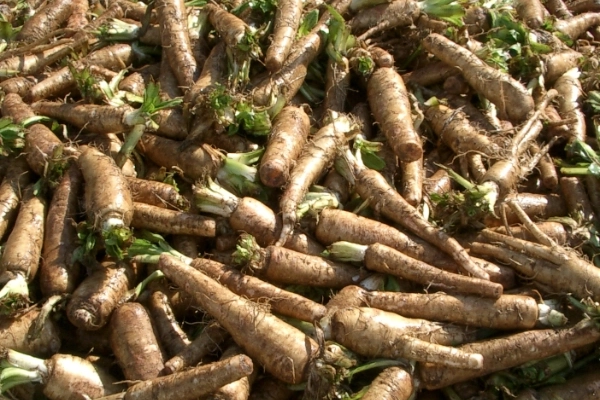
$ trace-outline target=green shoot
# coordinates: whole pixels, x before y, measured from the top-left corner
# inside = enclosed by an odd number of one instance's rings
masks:
[[[257,108],[242,98],[235,96],[229,92],[223,85],[217,84],[215,88],[209,93],[208,102],[215,114],[215,119],[223,126],[227,128],[228,134],[232,135],[241,131],[258,136],[265,136],[270,132],[271,126],[271,118],[266,108]]]
[[[259,265],[262,257],[261,251],[260,247],[253,236],[248,234],[242,234],[236,246],[236,250],[232,255],[233,264],[243,266],[248,266],[251,268],[256,265]]]
[[[465,13],[465,9],[463,5],[460,1],[450,0],[426,0],[418,2],[422,12],[428,15],[448,22],[457,26],[463,26],[462,18]]]
[[[237,208],[239,203],[239,198],[219,185],[209,178],[205,184],[197,184],[193,187],[194,197],[194,202],[199,211],[217,215],[225,217],[229,217]]]
[[[106,41],[113,41],[117,42],[132,41],[139,38],[141,29],[137,25],[124,22],[118,19],[112,19],[100,26],[97,30],[93,32],[99,39]]]
[[[158,84],[150,83],[145,90],[142,103],[140,108],[126,115],[124,118],[125,123],[132,126],[132,130],[126,135],[126,139],[119,151],[116,162],[118,166],[122,167],[133,151],[146,129],[156,130],[159,126],[154,120],[157,112],[163,109],[175,107],[182,103],[183,99],[179,98],[163,101],[160,97],[160,88]]]
[[[328,10],[332,17],[330,18],[329,26],[328,43],[326,47],[326,51],[330,58],[334,60],[338,63],[343,63],[342,58],[345,57],[350,49],[356,46],[356,39],[350,32],[350,30],[344,18],[331,6],[327,5]]]
[[[242,164],[234,159],[225,158],[223,165],[217,173],[217,179],[221,185],[238,196],[243,197],[247,196],[255,198],[263,202],[268,202],[268,191],[257,179],[257,168]]]
[[[77,225],[78,247],[74,251],[72,258],[72,262],[79,262],[85,265],[87,261],[94,260],[97,249],[97,239],[95,233],[94,227],[86,222],[82,222]]]
[[[331,244],[327,249],[329,256],[333,259],[344,262],[363,262],[368,246],[364,245],[357,244],[345,241],[339,241]]]
[[[124,257],[124,252],[123,250],[130,241],[132,237],[132,234],[130,230],[126,228],[112,228],[114,229],[106,230],[102,231],[102,237],[107,254],[112,257],[118,260],[122,260]]]
[[[362,159],[364,163],[368,168],[380,171],[384,169],[386,165],[384,160],[376,154],[383,149],[383,143],[379,142],[368,141],[364,139],[359,135],[355,138],[353,146],[354,150],[359,150],[361,154]]]
[[[578,140],[575,140],[566,146],[569,161],[558,161],[559,166],[561,167],[560,172],[566,175],[592,175],[600,178],[600,155],[592,149],[589,145],[582,141]]]
[[[265,150],[263,147],[258,149],[244,153],[227,153],[227,158],[241,163],[245,165],[253,165],[259,162],[260,158],[263,154]]]
[[[29,290],[26,278],[21,273],[17,273],[14,278],[8,281],[0,291],[0,315],[12,315],[16,312],[25,308],[31,303],[29,299]]]
[[[12,388],[23,384],[30,383],[38,383],[42,381],[41,375],[36,371],[28,371],[20,368],[14,367],[7,367],[1,366],[2,368],[0,372],[0,393],[3,393]]]
[[[143,98],[132,93],[120,90],[119,89],[119,85],[127,72],[125,69],[120,71],[117,75],[108,82],[104,80],[98,81],[98,87],[103,96],[106,103],[115,107],[119,107],[128,103],[143,103]]]
[[[0,347],[0,393],[3,393],[13,387],[26,383],[38,383],[42,382],[44,376],[48,375],[49,372],[44,360],[24,354],[8,348]]]
[[[322,210],[327,208],[332,209],[340,208],[341,205],[336,195],[324,187],[314,185],[311,189],[311,191],[306,194],[304,199],[298,206],[296,211],[297,219],[298,220],[302,219],[307,214],[316,218]]]
[[[6,157],[10,155],[15,154],[25,147],[25,137],[23,124],[14,124],[11,119],[7,117],[0,118],[0,155]]]

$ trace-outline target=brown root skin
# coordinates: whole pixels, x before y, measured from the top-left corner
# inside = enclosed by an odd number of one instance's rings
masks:
[[[421,318],[434,321],[450,322],[467,326],[506,330],[531,329],[535,326],[539,314],[536,300],[532,297],[515,295],[503,295],[496,299],[482,298],[478,296],[458,295],[453,295],[442,293],[423,294],[417,293],[369,292],[363,290],[361,298],[371,307],[395,313],[410,318]]]
[[[576,140],[585,141],[586,137],[586,125],[585,116],[581,110],[581,104],[584,93],[579,78],[580,74],[578,68],[573,68],[561,75],[555,82],[554,87],[559,93],[558,100],[558,111],[561,117],[566,120],[573,120],[574,122],[567,124],[569,132],[568,137],[569,141]],[[599,16],[599,25],[600,23],[600,13]]]
[[[246,197],[241,199],[236,209],[231,215],[229,219],[230,224],[233,229],[238,232],[245,232],[255,237],[258,243],[262,248],[274,244],[281,232],[282,222],[280,216],[267,206],[254,198]],[[296,230],[283,246],[285,247],[305,254],[320,255],[325,248],[310,236]]]
[[[24,151],[28,163],[31,169],[37,174],[45,177],[48,164],[55,160],[55,153],[61,151],[63,144],[57,136],[48,128],[42,124],[35,124],[25,129],[25,146]],[[16,94],[7,94],[2,104],[2,115],[9,117],[16,123],[21,124],[29,118],[35,117],[33,110]],[[66,148],[65,153],[74,154],[75,150]]]
[[[74,326],[86,330],[98,330],[108,323],[110,315],[125,295],[128,290],[132,288],[136,280],[137,266],[124,263],[105,262],[100,266],[94,269],[91,273],[76,289],[67,304],[67,317]]]
[[[234,339],[250,356],[255,358],[272,375],[285,382],[293,384],[307,381],[309,366],[318,351],[318,344],[303,333],[265,311],[260,306],[233,293],[209,277],[172,257],[163,254],[160,258],[159,267],[171,281],[193,296],[195,300],[207,313],[211,315],[224,326]]]
[[[18,157],[12,161],[7,170],[5,177],[0,185],[0,240],[2,240],[17,216],[21,198],[22,198],[22,188],[26,187],[29,183],[32,177],[29,171],[29,167],[23,157]]]
[[[504,117],[513,122],[521,122],[525,120],[530,112],[534,110],[534,101],[522,84],[505,74],[486,64],[471,52],[439,34],[432,33],[422,41],[423,47],[444,62],[459,68],[469,85],[497,106],[500,117]]]
[[[159,290],[153,292],[147,305],[148,310],[152,319],[153,325],[156,329],[158,342],[164,347],[166,353],[170,356],[174,356],[180,352],[191,343],[186,334],[179,325],[173,312],[166,294]]]
[[[346,117],[341,116],[319,130],[310,141],[304,147],[296,164],[290,173],[290,177],[284,192],[279,202],[283,223],[279,239],[275,242],[275,246],[281,246],[287,242],[293,233],[296,220],[296,209],[310,188],[333,163],[336,153],[346,142],[345,134],[351,130],[350,122]]]
[[[116,384],[117,380],[87,360],[79,357],[65,354],[57,354],[46,361],[48,374],[44,379],[42,383],[44,386],[43,393],[50,398],[55,399],[75,400],[80,399],[84,396],[89,396],[89,398],[96,398],[109,395],[120,392],[122,389],[121,385]]]
[[[250,375],[256,367],[247,355],[237,355],[226,359],[195,367],[186,371],[164,376],[138,383],[128,389],[123,400],[142,400],[146,399],[161,400],[197,398],[207,395],[230,383]]]
[[[204,356],[216,351],[220,345],[228,336],[227,332],[217,323],[213,322],[206,326],[193,342],[192,342],[176,355],[165,363],[164,372],[166,376],[185,369],[191,366],[198,364]]]
[[[370,76],[367,86],[367,93],[370,107],[376,120],[397,157],[402,161],[409,162],[415,161],[421,158],[423,154],[423,150],[420,137],[414,128],[411,116],[411,108],[405,85],[400,75],[392,68],[379,68]]]
[[[560,354],[597,341],[600,337],[600,332],[592,320],[584,320],[572,328],[562,329],[531,330],[500,338],[471,343],[457,347],[463,351],[480,353],[483,357],[483,368],[476,370],[469,370],[461,368],[452,368],[426,363],[419,365],[420,378],[424,388],[432,390],[444,387],[455,383],[462,382],[529,362]]]
[[[379,211],[385,216],[404,227],[413,233],[437,247],[451,256],[454,261],[462,268],[477,277],[489,280],[489,274],[484,271],[471,260],[465,250],[452,238],[442,231],[434,227],[427,221],[394,190],[377,171],[365,168],[356,173],[355,183],[356,191],[362,198],[367,200],[372,208]]]
[[[83,29],[89,22],[87,16],[89,9],[89,2],[86,0],[73,0],[72,3],[72,12],[69,18],[68,17],[66,28],[71,30],[76,31]]]
[[[17,94],[22,98],[27,96],[29,89],[35,85],[38,82],[36,78],[29,76],[18,77],[10,78],[0,82],[0,89],[6,94]]]
[[[139,202],[158,207],[180,210],[188,210],[190,206],[189,202],[185,197],[180,194],[175,186],[162,182],[136,178],[132,177],[128,177],[127,179],[134,202]]]
[[[114,311],[110,321],[111,333],[111,347],[126,379],[134,381],[139,380],[145,381],[158,377],[164,367],[164,360],[161,348],[157,339],[149,314],[141,304],[132,302],[124,304]]]
[[[361,32],[367,29],[382,25],[378,30],[389,29],[400,26],[410,26],[418,19],[421,11],[417,3],[410,0],[398,0],[392,2],[376,5],[376,6],[361,10],[353,17],[350,23],[353,33]]]
[[[406,371],[406,369],[399,367],[390,367],[382,371],[372,382],[368,390],[361,399],[364,400],[408,400],[413,392],[413,378],[410,373]]]
[[[260,303],[269,305],[272,312],[309,322],[320,320],[326,314],[326,307],[304,297],[282,289],[258,278],[242,274],[238,270],[210,260],[202,259],[196,259],[191,265],[195,268],[200,270],[212,278],[220,282],[234,293]]]
[[[54,0],[49,2],[43,7],[38,10],[33,16],[25,21],[22,28],[17,35],[15,39],[29,43],[41,38],[50,33],[56,30],[68,19],[72,12],[72,0]]]
[[[158,0],[155,6],[158,14],[162,36],[162,47],[168,59],[173,72],[180,86],[187,89],[193,86],[199,72],[196,61],[193,55],[190,41],[188,33],[187,22],[186,8],[183,0],[168,1],[164,0]]]
[[[83,188],[83,177],[77,166],[72,164],[63,176],[53,195],[48,209],[41,266],[40,267],[40,288],[45,297],[55,294],[72,293],[80,282],[80,264],[72,259],[72,255],[77,245],[77,232],[73,222],[78,214],[79,196]]]
[[[202,68],[201,74],[194,84],[189,90],[185,92],[183,102],[183,108],[184,116],[189,119],[190,113],[195,114],[199,113],[198,107],[202,106],[203,98],[208,95],[225,76],[227,72],[227,55],[225,42],[221,41],[212,48]]]
[[[145,66],[135,72],[132,72],[119,82],[119,90],[127,91],[142,97],[146,86],[151,82],[158,80],[160,71],[160,63],[154,63]],[[164,88],[161,84],[161,90]]]
[[[279,1],[275,18],[275,24],[273,30],[273,38],[265,56],[265,65],[270,72],[276,72],[280,70],[285,60],[289,53],[296,35],[301,19],[303,6],[303,2],[300,0]]]
[[[185,142],[181,142],[146,133],[142,137],[138,145],[138,149],[152,161],[158,165],[169,169],[176,167],[183,172],[184,178],[194,181],[209,176],[213,179],[222,165],[222,159],[219,153],[214,149],[206,145],[198,145],[189,143],[184,145]]]
[[[301,107],[287,106],[275,117],[265,152],[262,157],[259,169],[260,178],[263,184],[270,187],[281,187],[288,181],[290,173],[298,158],[307,139],[310,129],[310,121],[308,116]]]
[[[498,157],[502,152],[502,148],[491,140],[488,136],[478,131],[470,122],[466,114],[460,110],[451,108],[441,104],[426,107],[424,115],[427,120],[438,137],[457,154],[461,154],[473,151],[487,155],[489,157]]]
[[[133,201],[127,181],[121,170],[116,164],[113,158],[104,154],[95,148],[87,146],[82,146],[80,155],[76,162],[82,172],[85,183],[85,206],[88,219],[92,222],[94,227],[99,230],[107,230],[113,227],[129,227],[134,213]]]
[[[193,235],[203,237],[214,237],[216,234],[216,221],[212,218],[196,214],[187,213],[158,207],[142,203],[133,202],[133,217],[131,221],[131,227],[138,229],[145,229],[154,232],[164,234]]]
[[[564,34],[575,40],[585,33],[589,29],[600,24],[600,12],[585,12],[587,13],[582,13],[565,20],[559,20],[554,23],[554,28]]]
[[[87,104],[67,104],[56,102],[39,101],[30,105],[36,114],[51,117],[73,125],[79,128],[84,128],[89,131],[102,134],[111,133],[120,133],[128,130],[128,126],[124,124],[123,118],[127,112],[134,111],[130,106],[115,107]]]
[[[46,318],[38,337],[33,337],[29,334],[33,330],[40,312],[40,308],[34,307],[25,312],[13,317],[6,317],[0,318],[0,346],[38,357],[48,357],[58,352],[61,347],[61,342],[59,329],[55,321],[51,318]]]
[[[218,33],[219,33],[229,48],[236,48],[243,38],[249,28],[244,21],[219,6],[215,4],[209,3],[203,9],[209,13],[209,18],[210,22]]]
[[[548,13],[543,4],[538,0],[516,0],[516,11],[519,18],[524,21],[529,28],[535,29],[539,29],[542,25]]]
[[[87,67],[103,67],[111,70],[118,71],[124,68],[132,63],[134,58],[134,52],[130,44],[117,44],[111,46],[105,47],[90,54],[79,62],[74,63],[73,67],[77,70],[81,70]],[[34,102],[53,97],[67,91],[75,86],[76,81],[69,67],[64,67],[38,83],[31,88],[27,97],[27,101]]]
[[[308,71],[308,66],[320,53],[327,40],[322,36],[321,29],[323,29],[328,19],[328,13],[324,13],[327,15],[322,16],[319,22],[308,35],[301,38],[295,42],[286,61],[278,72],[265,78],[254,87],[253,94],[253,104],[258,107],[265,106],[272,106],[273,100],[287,104],[298,92],[303,83]]]
[[[502,285],[486,280],[452,273],[438,269],[422,262],[411,258],[387,246],[376,243],[368,247],[366,251],[364,261],[367,268],[374,271],[391,274],[427,286],[438,287],[445,291],[466,294],[470,294],[493,298],[497,298],[501,296],[503,291]]]
[[[405,319],[397,315],[370,308],[346,308],[335,310],[328,321],[322,321],[326,338],[332,339],[358,354],[371,358],[406,358],[417,361],[430,361],[450,366],[462,365],[467,368],[481,369],[481,356],[472,352],[463,352],[451,347],[432,343],[424,339],[429,335],[425,332],[420,335],[414,332],[419,329],[414,325],[415,330],[406,327]],[[371,339],[375,337],[384,338],[386,340],[375,342]],[[439,331],[441,327],[437,326],[434,330]],[[412,335],[419,335],[420,339]]]
[[[3,247],[3,251],[0,260],[0,271],[3,273],[16,274],[20,274],[30,283],[36,276],[41,257],[44,234],[46,211],[46,202],[44,199],[34,195],[32,185],[26,188],[14,226]]]
[[[355,267],[341,263],[333,262],[319,256],[302,254],[289,249],[277,246],[268,246],[264,251],[264,257],[259,265],[249,265],[255,275],[270,281],[294,285],[304,285],[329,288],[342,288],[350,284],[356,284],[366,277],[366,273]]]
[[[546,85],[552,85],[561,76],[569,70],[576,67],[579,61],[583,56],[582,54],[569,48],[558,50],[546,55],[541,55],[543,62],[544,60],[545,70],[544,77]]]
[[[410,162],[400,162],[401,180],[400,194],[408,203],[414,207],[416,207],[421,203],[423,192],[422,188],[424,175],[423,164],[423,158]]]

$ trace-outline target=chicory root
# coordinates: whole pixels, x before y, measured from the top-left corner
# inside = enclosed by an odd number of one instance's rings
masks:
[[[245,355],[237,355],[226,359],[199,366],[185,371],[140,382],[129,388],[125,394],[122,400],[193,400],[209,394],[229,383],[250,375],[255,368],[250,358]]]
[[[523,85],[506,74],[486,64],[471,52],[439,34],[433,33],[424,39],[422,43],[425,49],[447,64],[458,67],[469,84],[479,93],[496,105],[501,117],[503,116],[514,122],[523,122],[534,108],[534,101]]]
[[[10,313],[25,306],[30,300],[27,284],[33,281],[37,274],[41,258],[44,234],[45,222],[47,208],[45,199],[34,194],[33,186],[24,189],[24,194],[18,214],[12,230],[4,246],[0,261],[0,284],[5,285],[0,291],[0,310],[4,313]]]
[[[213,261],[205,259],[195,259],[190,265],[218,281],[233,292],[244,297],[269,306],[272,312],[298,319],[302,321],[312,322],[318,320],[324,316],[326,311],[325,306],[292,292],[289,292],[260,279],[252,276],[245,275],[235,269]]]
[[[306,381],[309,367],[318,350],[318,344],[298,330],[265,311],[258,305],[235,294],[207,276],[173,257],[164,254],[160,256],[159,267],[171,281],[194,297],[195,301],[209,314],[213,316],[232,336],[235,341],[252,357],[265,367],[272,375],[285,382],[294,384]]]
[[[163,292],[158,290],[153,292],[147,304],[148,311],[152,319],[153,325],[156,329],[158,342],[162,345],[168,355],[173,356],[180,352],[191,343],[186,334],[179,325],[172,310],[167,295]]]
[[[60,331],[56,322],[51,318],[47,318],[42,321],[39,320],[41,312],[40,307],[33,307],[23,312],[11,317],[4,317],[0,319],[0,346],[8,348],[31,355],[41,357],[50,356],[58,352],[61,347]],[[37,327],[37,331],[35,335],[29,334]]]
[[[78,261],[74,260],[73,253],[77,245],[77,232],[74,222],[78,213],[79,197],[83,188],[83,177],[78,167],[73,163],[62,177],[54,192],[47,213],[42,260],[40,268],[40,289],[44,295],[49,295],[67,293],[73,293],[80,280],[81,267]]]
[[[4,365],[15,366],[13,372],[34,382],[41,382],[44,395],[53,400],[75,400],[83,398],[97,398],[119,392],[122,388],[116,384],[116,379],[87,360],[73,355],[59,353],[46,360],[40,359],[5,348],[0,348],[0,357]],[[23,383],[29,381],[23,379]]]
[[[293,232],[297,217],[296,209],[308,191],[311,185],[315,183],[323,172],[332,165],[337,151],[346,143],[346,136],[353,128],[351,121],[344,115],[335,115],[330,123],[321,128],[305,146],[296,164],[292,170],[289,179],[279,203],[281,211],[283,224],[279,238],[274,245],[281,246],[287,242]]]
[[[77,162],[82,172],[85,183],[85,210],[88,218],[96,229],[106,231],[115,228],[126,228],[130,225],[134,212],[133,202],[127,181],[113,159],[93,147],[83,146]]]
[[[222,342],[226,339],[228,335],[224,329],[216,322],[212,322],[203,328],[202,332],[189,344],[177,354],[170,359],[165,363],[164,372],[167,375],[181,371],[199,363],[203,357],[217,350]]]
[[[412,206],[403,199],[394,188],[390,186],[378,172],[360,165],[352,155],[347,153],[346,157],[353,172],[352,176],[345,177],[354,183],[356,192],[367,201],[372,208],[379,211],[388,218],[406,228],[414,234],[429,242],[448,254],[461,268],[479,278],[489,279],[489,274],[471,260],[466,251],[459,245],[457,241],[441,230],[432,225]]]
[[[133,205],[133,216],[131,222],[131,226],[138,229],[144,229],[159,233],[167,234],[194,235],[204,237],[214,237],[216,234],[216,221],[212,218],[200,215],[162,208],[147,204],[134,202]]]
[[[172,70],[179,84],[183,88],[189,88],[193,86],[195,80],[198,76],[197,65],[196,61],[193,55],[190,41],[188,33],[186,7],[183,0],[158,0],[155,6],[159,17],[162,40],[163,57],[167,57]]]
[[[279,2],[276,13],[273,31],[273,37],[270,45],[266,52],[265,65],[269,71],[274,72],[280,70],[289,53],[297,33],[298,28],[301,21],[302,14],[303,2],[299,0],[288,0]]]
[[[417,361],[433,363],[450,367],[460,367],[476,371],[482,368],[483,363],[482,356],[475,352],[462,351],[455,348],[433,343],[423,339],[415,338],[410,330],[405,328],[406,323],[400,322],[401,317],[378,310],[367,308],[344,308],[334,311],[332,315],[321,321],[325,338],[332,339],[353,351],[366,357],[375,358],[406,358]],[[374,342],[372,337],[386,337],[385,341]]]
[[[398,367],[390,367],[383,370],[373,381],[370,385],[367,391],[361,399],[364,400],[408,400],[413,392],[414,388],[412,375],[404,368]]]
[[[428,363],[419,365],[419,375],[424,388],[432,390],[468,380],[513,367],[532,361],[567,352],[597,341],[600,337],[600,331],[593,320],[584,320],[573,327],[562,329],[531,330],[503,337],[466,344],[456,348],[466,352],[480,353],[483,357],[483,366],[478,370],[459,368],[454,368]]]
[[[432,266],[410,257],[390,247],[377,243],[367,246],[358,245],[344,242],[337,242],[329,246],[329,252],[334,258],[347,261],[364,261],[364,265],[370,270],[393,275],[431,287],[441,288],[445,291],[478,295],[493,298],[501,297],[503,290],[502,285],[485,280],[452,273],[438,269]]]
[[[190,206],[188,200],[178,192],[178,190],[175,186],[162,182],[136,178],[128,177],[127,181],[129,185],[133,201],[158,207],[181,210],[187,210]]]
[[[282,220],[273,210],[263,203],[251,197],[239,198],[221,187],[211,180],[205,185],[198,184],[194,186],[195,204],[200,211],[215,214],[229,218],[230,225],[234,231],[247,233],[255,237],[260,246],[265,247],[273,244],[280,235],[282,227]],[[317,255],[321,253],[325,248],[310,236],[295,230],[289,239],[285,242],[284,247],[303,253]]]
[[[31,174],[29,168],[25,159],[21,157],[16,157],[8,168],[5,176],[0,187],[0,241],[5,236],[17,215],[22,195],[21,189],[27,186],[31,178]]]
[[[105,261],[95,268],[91,272],[76,289],[67,304],[66,313],[69,320],[74,326],[86,330],[97,330],[103,327],[109,320],[111,314],[125,296],[128,290],[134,286],[138,272],[138,264],[132,263]]]
[[[259,172],[262,183],[270,187],[281,187],[288,181],[290,172],[302,150],[302,148],[308,137],[310,125],[309,117],[302,108],[292,106],[288,106],[283,109],[280,112],[274,119],[266,149],[261,159]]]
[[[401,161],[410,162],[420,159],[423,153],[421,138],[414,128],[411,116],[411,108],[407,90],[401,77],[393,68],[378,68],[369,78],[367,86],[367,94],[372,112],[394,153]]]
[[[147,310],[141,304],[133,302],[123,304],[113,312],[110,323],[111,347],[126,379],[134,381],[139,380],[146,381],[158,377],[164,367],[164,357]]]

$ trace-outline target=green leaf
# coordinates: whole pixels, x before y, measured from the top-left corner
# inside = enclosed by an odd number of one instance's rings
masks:
[[[384,169],[386,165],[384,160],[374,153],[361,151],[361,154],[363,162],[368,168],[373,169],[377,171],[380,171]]]
[[[313,28],[317,25],[319,18],[319,9],[313,9],[305,15],[302,21],[298,30],[297,37],[298,38],[305,36],[311,32]]]

